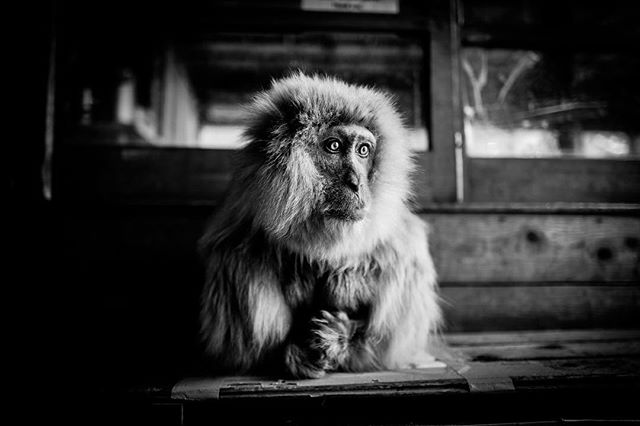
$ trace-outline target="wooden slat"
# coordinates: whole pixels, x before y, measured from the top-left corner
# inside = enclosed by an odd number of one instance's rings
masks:
[[[538,388],[557,387],[560,379],[572,379],[577,385],[597,379],[612,385],[623,376],[638,382],[637,369],[639,362],[633,358],[617,359],[606,358],[585,360],[582,364],[560,360],[472,362],[431,372],[427,370],[404,370],[357,374],[347,373],[332,373],[324,379],[306,380],[276,380],[263,377],[251,377],[243,376],[216,378],[204,377],[180,380],[172,389],[171,399],[182,401],[203,401],[215,399],[284,398],[382,396],[417,396],[473,392],[514,391],[525,385],[532,386],[535,381]],[[510,388],[490,386],[506,382],[511,382]],[[482,388],[473,388],[482,383]]]
[[[125,147],[103,146],[75,146],[60,148],[54,160],[54,199],[73,202],[88,201],[113,202],[131,201],[138,202],[191,202],[200,200],[219,201],[225,192],[231,177],[234,151],[201,149]]]
[[[242,376],[213,378],[205,377],[184,379],[174,386],[171,395],[172,399],[181,400],[202,400],[224,398],[240,398],[249,396],[276,397],[289,396],[306,397],[313,396],[366,395],[405,392],[421,393],[465,392],[467,388],[465,381],[449,368],[439,367],[413,370],[388,371],[364,373],[335,373],[319,379],[301,380],[276,380],[263,377],[252,377]]]
[[[425,203],[416,212],[422,214],[448,214],[452,213],[461,214],[509,214],[567,215],[574,215],[631,216],[640,217],[640,204],[628,203],[572,203],[564,202],[542,203],[538,202],[530,203],[484,202],[464,202],[460,203]]]
[[[549,344],[561,342],[599,342],[640,340],[640,330],[636,329],[584,329],[580,330],[547,330],[516,332],[450,333],[446,334],[446,341],[449,346],[454,347],[460,346],[462,347],[485,346],[511,344]]]
[[[423,218],[432,226],[431,247],[441,282],[536,282],[627,281],[636,283],[640,281],[640,218],[636,216],[620,217],[569,215],[540,215],[526,214],[518,215],[496,214],[424,214]]]
[[[564,378],[572,378],[578,381],[582,380],[586,382],[590,379],[599,378],[613,383],[622,376],[637,378],[640,362],[636,357],[622,359],[602,358],[587,359],[578,361],[572,360],[502,361],[488,361],[470,362],[461,367],[456,367],[457,372],[470,382],[482,379],[495,381],[500,378],[508,378],[514,381],[514,390],[518,389],[519,382],[538,380],[540,388],[557,386],[557,379]]]
[[[524,159],[502,158],[497,159],[477,158],[469,158],[466,162],[465,187],[468,201],[521,202],[640,202],[640,161],[636,160],[545,159]]]
[[[557,342],[542,344],[510,344],[463,347],[452,349],[456,353],[473,361],[527,360],[570,358],[581,358],[604,357],[640,356],[640,340],[618,342]]]
[[[464,331],[526,330],[543,329],[635,327],[640,326],[640,288],[633,286],[568,286],[498,287],[488,286],[466,287],[450,287],[446,286],[441,289],[446,326],[445,330],[452,332]]]

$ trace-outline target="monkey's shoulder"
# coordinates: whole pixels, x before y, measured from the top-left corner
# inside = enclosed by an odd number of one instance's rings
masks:
[[[423,255],[423,251],[428,247],[428,243],[430,231],[430,226],[426,221],[416,214],[407,210],[400,215],[398,229],[393,233],[389,239],[389,244],[405,255],[409,254],[413,252],[420,256]]]

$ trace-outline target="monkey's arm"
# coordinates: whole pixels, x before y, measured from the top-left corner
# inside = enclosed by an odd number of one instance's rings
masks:
[[[277,278],[267,264],[246,254],[233,250],[222,250],[214,249],[209,252],[207,278],[203,293],[201,312],[201,336],[205,346],[205,350],[215,363],[214,368],[231,372],[242,372],[254,369],[267,361],[271,353],[283,343],[289,331],[291,320],[291,312],[285,301]]]
[[[429,226],[416,215],[408,212],[404,218],[404,228],[392,245],[397,252],[397,262],[393,262],[385,272],[385,282],[380,283],[380,290],[371,316],[368,332],[375,336],[384,344],[378,347],[381,360],[385,368],[406,368],[423,364],[438,337],[438,333],[441,320],[441,313],[438,302],[436,274],[428,245]]]
[[[206,351],[215,363],[214,368],[227,372],[265,371],[288,374],[300,378],[317,378],[323,376],[328,369],[327,362],[312,345],[309,318],[293,318],[290,302],[284,294],[279,279],[272,269],[274,263],[268,259],[264,260],[253,258],[249,254],[239,255],[233,250],[211,250],[208,259],[209,263],[201,313],[201,332]]]
[[[435,270],[428,250],[426,225],[417,217],[409,214],[405,219],[406,226],[396,242],[390,241],[383,251],[377,252],[378,260],[384,267],[375,285],[378,290],[371,304],[370,314],[366,321],[350,320],[344,312],[330,313],[322,312],[316,321],[317,345],[336,368],[348,371],[362,371],[386,368],[400,368],[424,364],[440,321],[440,312],[437,301]],[[385,263],[383,258],[394,260]]]

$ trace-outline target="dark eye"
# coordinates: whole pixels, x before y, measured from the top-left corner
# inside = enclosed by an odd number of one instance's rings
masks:
[[[358,155],[360,155],[362,157],[367,157],[370,153],[370,147],[367,145],[361,145],[358,149]]]
[[[339,140],[334,138],[333,138],[326,140],[324,145],[326,150],[329,152],[334,153],[338,152],[340,150],[341,144]]]

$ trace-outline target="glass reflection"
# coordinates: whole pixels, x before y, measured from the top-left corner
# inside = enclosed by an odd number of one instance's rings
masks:
[[[298,34],[218,34],[215,39],[184,43],[175,43],[140,54],[139,48],[125,46],[106,56],[95,55],[95,49],[79,50],[74,68],[74,86],[69,101],[71,118],[66,140],[70,143],[196,147],[218,149],[236,149],[242,145],[241,135],[245,117],[244,107],[255,92],[267,88],[271,79],[280,77],[294,70],[334,75],[350,82],[371,85],[390,91],[396,97],[399,109],[403,112],[410,131],[413,150],[426,150],[428,141],[423,109],[424,55],[422,46],[418,41],[391,34],[343,33],[318,32]]]
[[[555,157],[559,156],[601,158],[637,156],[640,152],[640,79],[640,59],[627,54],[577,53],[558,51],[547,52],[475,48],[465,48],[462,55],[463,82],[462,86],[464,125],[467,153],[470,157]]]

